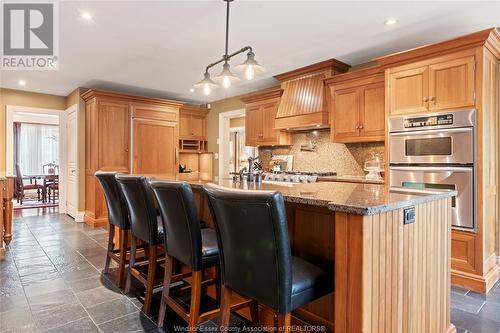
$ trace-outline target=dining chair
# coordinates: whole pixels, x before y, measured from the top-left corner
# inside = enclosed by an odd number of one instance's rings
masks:
[[[222,330],[227,330],[229,324],[231,300],[233,292],[253,301],[253,310],[258,317],[258,310],[254,309],[257,302],[270,308],[274,314],[275,331],[291,331],[291,312],[300,307],[331,292],[331,280],[322,269],[300,258],[291,255],[286,212],[281,192],[229,189],[208,183],[203,188],[208,200],[217,233],[220,257],[222,288],[221,320],[220,325]]]
[[[145,294],[143,310],[146,314],[150,313],[153,292],[154,288],[162,286],[162,276],[157,275],[162,271],[158,270],[158,266],[165,260],[162,249],[164,240],[164,232],[161,219],[157,214],[152,191],[147,182],[146,177],[117,174],[115,177],[119,185],[128,208],[131,231],[131,246],[130,255],[125,292],[129,294],[131,287],[132,277],[145,286]],[[137,247],[138,241],[145,243],[145,250],[148,257],[147,261],[136,263]]]
[[[211,285],[216,284],[216,299],[220,298],[220,286],[218,276],[219,255],[215,231],[209,228],[201,228],[200,221],[191,187],[187,182],[164,181],[151,181],[150,185],[153,190],[159,207],[166,236],[164,240],[167,255],[165,265],[165,270],[160,310],[158,318],[158,326],[163,327],[167,305],[187,322],[189,331],[196,331],[198,324],[219,315],[219,307],[200,312],[200,307],[203,289]],[[180,288],[171,289],[174,259],[178,261],[188,268],[191,279],[189,288],[191,292],[190,305],[186,311],[172,295]],[[215,278],[204,278],[205,269],[215,267]]]
[[[44,179],[44,187],[48,202],[50,203],[52,196],[52,201],[55,205],[56,196],[58,200],[59,198],[59,176],[55,174],[51,175],[46,175]]]
[[[16,195],[16,201],[22,206],[25,195],[24,191],[29,190],[37,190],[38,201],[45,199],[45,187],[41,184],[37,184],[36,178],[34,184],[24,184],[23,176],[19,164],[16,164],[15,169],[16,167],[16,191],[15,189]]]

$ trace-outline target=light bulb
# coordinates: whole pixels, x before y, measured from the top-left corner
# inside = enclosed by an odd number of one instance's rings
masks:
[[[255,76],[255,70],[253,65],[248,65],[245,72],[245,76],[247,80],[252,80]]]
[[[210,85],[207,83],[206,82],[203,86],[203,94],[206,95],[210,95],[211,91]]]
[[[227,89],[228,88],[231,86],[231,81],[229,77],[228,76],[224,76],[222,82],[222,86]]]

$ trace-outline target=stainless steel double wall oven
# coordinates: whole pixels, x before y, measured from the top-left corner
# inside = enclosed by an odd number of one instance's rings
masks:
[[[452,200],[453,209],[452,226],[457,229],[475,231],[475,199],[476,195],[475,180],[475,147],[476,143],[475,132],[475,109],[449,111],[420,115],[396,116],[390,117],[388,121],[389,133],[389,175],[391,187],[402,187],[424,189],[453,189],[458,191],[458,195]]]

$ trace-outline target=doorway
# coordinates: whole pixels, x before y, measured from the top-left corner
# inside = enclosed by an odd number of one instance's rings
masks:
[[[258,154],[258,149],[254,147],[249,147],[245,145],[245,109],[239,109],[239,110],[224,112],[219,114],[219,166],[218,170],[219,178],[227,178],[231,177],[231,173],[237,173],[242,168],[248,165],[247,157],[256,157]]]
[[[14,196],[14,216],[24,216],[59,213],[67,213],[68,135],[75,136],[76,145],[76,133],[67,132],[67,111],[74,109],[76,115],[77,105],[66,110],[46,109],[7,105],[6,110],[6,170],[8,175],[16,176]]]

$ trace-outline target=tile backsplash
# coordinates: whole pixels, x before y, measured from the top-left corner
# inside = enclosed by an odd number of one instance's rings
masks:
[[[292,146],[284,147],[263,147],[259,148],[259,156],[264,165],[265,170],[269,168],[269,163],[273,155],[289,154],[294,156],[293,166],[293,170],[309,172],[320,172],[335,171],[339,175],[366,175],[362,169],[364,164],[365,159],[369,157],[371,152],[379,153],[383,158],[384,148],[384,143],[368,143],[350,144],[334,143],[330,142],[330,131],[315,131],[307,133],[298,133],[293,135],[293,142]],[[315,151],[301,151],[301,145],[311,145],[315,146]]]

